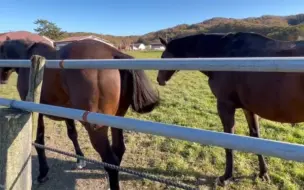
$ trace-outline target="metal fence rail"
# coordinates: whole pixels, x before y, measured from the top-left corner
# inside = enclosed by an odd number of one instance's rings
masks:
[[[46,60],[46,68],[62,68],[62,66],[66,69],[131,69],[135,70],[139,69],[148,70],[190,70],[213,71],[245,71],[268,72],[304,72],[304,57],[244,57],[240,58],[204,58],[160,59],[92,59],[77,59],[79,60],[71,59],[62,61],[60,60]],[[30,60],[0,60],[0,67],[30,67]]]
[[[87,122],[94,124],[106,125],[122,129],[157,135],[189,141],[207,145],[211,145],[248,152],[282,158],[288,160],[292,160],[300,162],[304,162],[304,145],[257,138],[233,134],[229,134],[222,132],[217,132],[200,129],[190,128],[176,125],[172,125],[149,121],[144,121],[136,119],[114,116],[90,112],[87,116]],[[66,108],[55,106],[15,100],[0,98],[0,105],[25,110],[32,112],[38,112],[43,114],[67,118],[83,121],[83,116],[87,111],[76,109]]]

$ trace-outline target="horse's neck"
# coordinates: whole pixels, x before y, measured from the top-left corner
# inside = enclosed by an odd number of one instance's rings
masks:
[[[193,58],[205,58],[197,53],[193,52],[187,52],[186,55],[187,58],[190,58],[188,57]],[[204,74],[208,77],[210,77],[211,76],[213,71],[199,71]]]
[[[58,52],[57,50],[52,50],[50,51],[45,54],[45,58],[48,59],[59,59]]]
[[[212,75],[213,71],[199,71],[208,77],[209,79]]]

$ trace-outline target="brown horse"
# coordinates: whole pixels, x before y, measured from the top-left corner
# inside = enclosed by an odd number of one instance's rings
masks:
[[[0,84],[7,84],[8,80],[10,76],[15,70],[14,68],[10,68],[4,67],[6,68],[0,68]],[[6,41],[12,40],[8,37],[6,37]],[[3,41],[0,42],[0,48],[3,43]],[[1,58],[1,50],[3,49],[0,49],[0,60]]]
[[[30,56],[26,54],[29,53],[24,50],[34,44],[34,42],[27,40],[13,40],[9,42],[10,38],[6,38],[5,46],[0,46],[0,59],[11,58],[15,59],[19,59]],[[29,77],[29,69],[25,68],[14,68],[6,67],[4,68],[0,68],[0,84],[6,84],[9,78],[14,71],[22,73],[18,76],[17,86],[21,100],[25,100],[27,94],[28,88],[28,84],[24,84],[23,80],[27,81]],[[74,145],[75,153],[80,156],[84,156],[83,152],[82,152],[77,139],[78,134],[76,130],[74,120],[66,119],[65,118],[65,122],[67,127],[67,133],[73,144]],[[34,45],[36,45],[35,55],[36,54],[47,57],[49,59],[56,57],[56,50],[49,46],[45,45],[39,43]],[[86,166],[86,162],[83,160],[77,159],[76,168],[81,169]],[[38,178],[38,182],[44,182],[47,178],[42,179]],[[47,73],[54,72],[54,70],[49,70],[45,72]],[[37,155],[43,155],[44,158],[46,153],[42,153]],[[51,74],[46,74],[49,75]]]
[[[264,72],[228,72],[200,71],[208,76],[210,88],[217,100],[217,107],[219,116],[226,133],[234,133],[235,125],[235,110],[241,108],[244,112],[249,126],[250,136],[255,137],[260,137],[259,128],[258,115],[266,119],[279,122],[296,123],[304,121],[304,73]],[[161,57],[166,58],[232,57],[271,57],[294,56],[304,56],[304,41],[290,42],[277,41],[255,33],[240,33],[220,34],[198,34],[174,39],[168,42],[160,38],[161,43],[167,47]],[[233,150],[226,149],[226,167],[224,175],[217,179],[220,185],[224,185],[231,179],[233,179]],[[159,71],[157,78],[159,85],[164,85],[177,71],[172,70],[170,71]],[[268,180],[267,167],[263,156],[258,154],[260,172],[259,177]],[[288,88],[288,93],[285,92]]]
[[[41,103],[73,108],[112,115],[121,116],[125,115],[130,105],[135,112],[142,113],[150,113],[159,103],[159,97],[152,87],[149,80],[143,70],[128,70],[106,69],[102,70],[94,69],[46,69],[44,75],[44,82],[42,88]],[[48,59],[127,59],[133,58],[104,43],[93,40],[84,40],[68,44],[61,49],[56,53],[55,49],[45,44],[37,43],[30,45],[19,40],[15,41],[6,41],[2,46],[2,55],[7,59],[27,59],[36,54],[44,56]],[[111,128],[112,134],[112,146],[110,146],[108,135],[108,126],[97,126],[86,122],[82,122],[88,132],[92,144],[94,148],[100,155],[103,161],[115,165],[120,165],[125,149],[122,129]],[[18,82],[17,86],[21,99],[25,98],[28,88],[29,69],[18,68]],[[36,148],[38,154],[40,169],[40,173],[38,177],[38,181],[43,182],[46,178],[49,169],[44,150]],[[105,167],[109,177],[110,189],[119,189],[119,184],[118,171]],[[44,144],[44,126],[42,113],[38,120],[37,143]],[[53,119],[66,121],[68,128],[74,125],[74,121],[61,118],[47,116]],[[74,126],[73,129],[74,139],[77,143],[77,134]]]

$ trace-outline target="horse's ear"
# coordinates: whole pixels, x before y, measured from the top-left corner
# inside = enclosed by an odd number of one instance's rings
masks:
[[[159,38],[161,43],[165,46],[167,46],[167,41],[164,39],[160,37]]]
[[[8,41],[12,39],[8,36],[6,36],[6,41]]]

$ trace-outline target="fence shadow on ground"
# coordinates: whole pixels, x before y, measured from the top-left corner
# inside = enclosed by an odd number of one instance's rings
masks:
[[[108,184],[104,169],[96,164],[92,164],[88,163],[85,169],[79,170],[75,169],[75,160],[63,160],[56,158],[47,158],[50,168],[49,175],[49,179],[46,183],[38,185],[39,184],[33,184],[33,190],[51,190],[56,189],[60,190],[71,189],[106,189]],[[130,167],[124,167],[136,171],[151,173],[150,174],[171,179],[176,182],[175,176],[180,176],[182,175],[191,177],[192,178],[182,179],[181,182],[193,186],[204,186],[213,187],[217,176],[213,176],[205,175],[201,173],[194,171],[189,170],[173,171],[169,171],[157,168]],[[32,155],[32,166],[33,170],[32,175],[33,181],[35,181],[38,174],[38,160],[36,155]],[[120,173],[120,178],[121,182],[125,181],[136,180],[141,180],[141,178],[139,177],[123,173]],[[244,179],[254,179],[254,176],[240,176],[236,178],[236,183]],[[82,180],[82,181],[77,183],[77,180]],[[96,180],[100,180],[100,182],[96,183]]]
[[[47,157],[48,164],[50,168],[48,176],[50,179],[43,184],[36,184],[35,182],[37,177],[39,174],[38,156],[34,155],[32,157],[32,168],[33,190],[51,190],[55,189],[59,190],[74,189],[106,189],[108,184],[105,172],[103,168],[95,164],[88,163],[85,169],[79,170],[75,169],[75,160],[63,160],[56,158]],[[120,173],[120,181],[141,180],[141,178],[139,177],[123,173]],[[97,183],[98,186],[96,186],[96,180],[100,180],[100,183]],[[82,181],[77,183],[77,180],[82,180]]]
[[[177,176],[188,176],[191,178],[187,179],[181,179],[180,181],[183,183],[193,186],[203,186],[214,187],[215,185],[216,180],[218,176],[212,175],[205,175],[202,173],[194,171],[188,170],[170,171],[157,168],[146,168],[136,167],[138,168],[132,167],[125,167],[132,170],[133,170],[151,173],[152,174],[160,176],[164,176],[164,177],[173,179],[175,182],[174,177]],[[233,183],[237,183],[245,179],[254,180],[256,177],[255,173],[251,175],[247,176],[235,176],[234,181]]]

